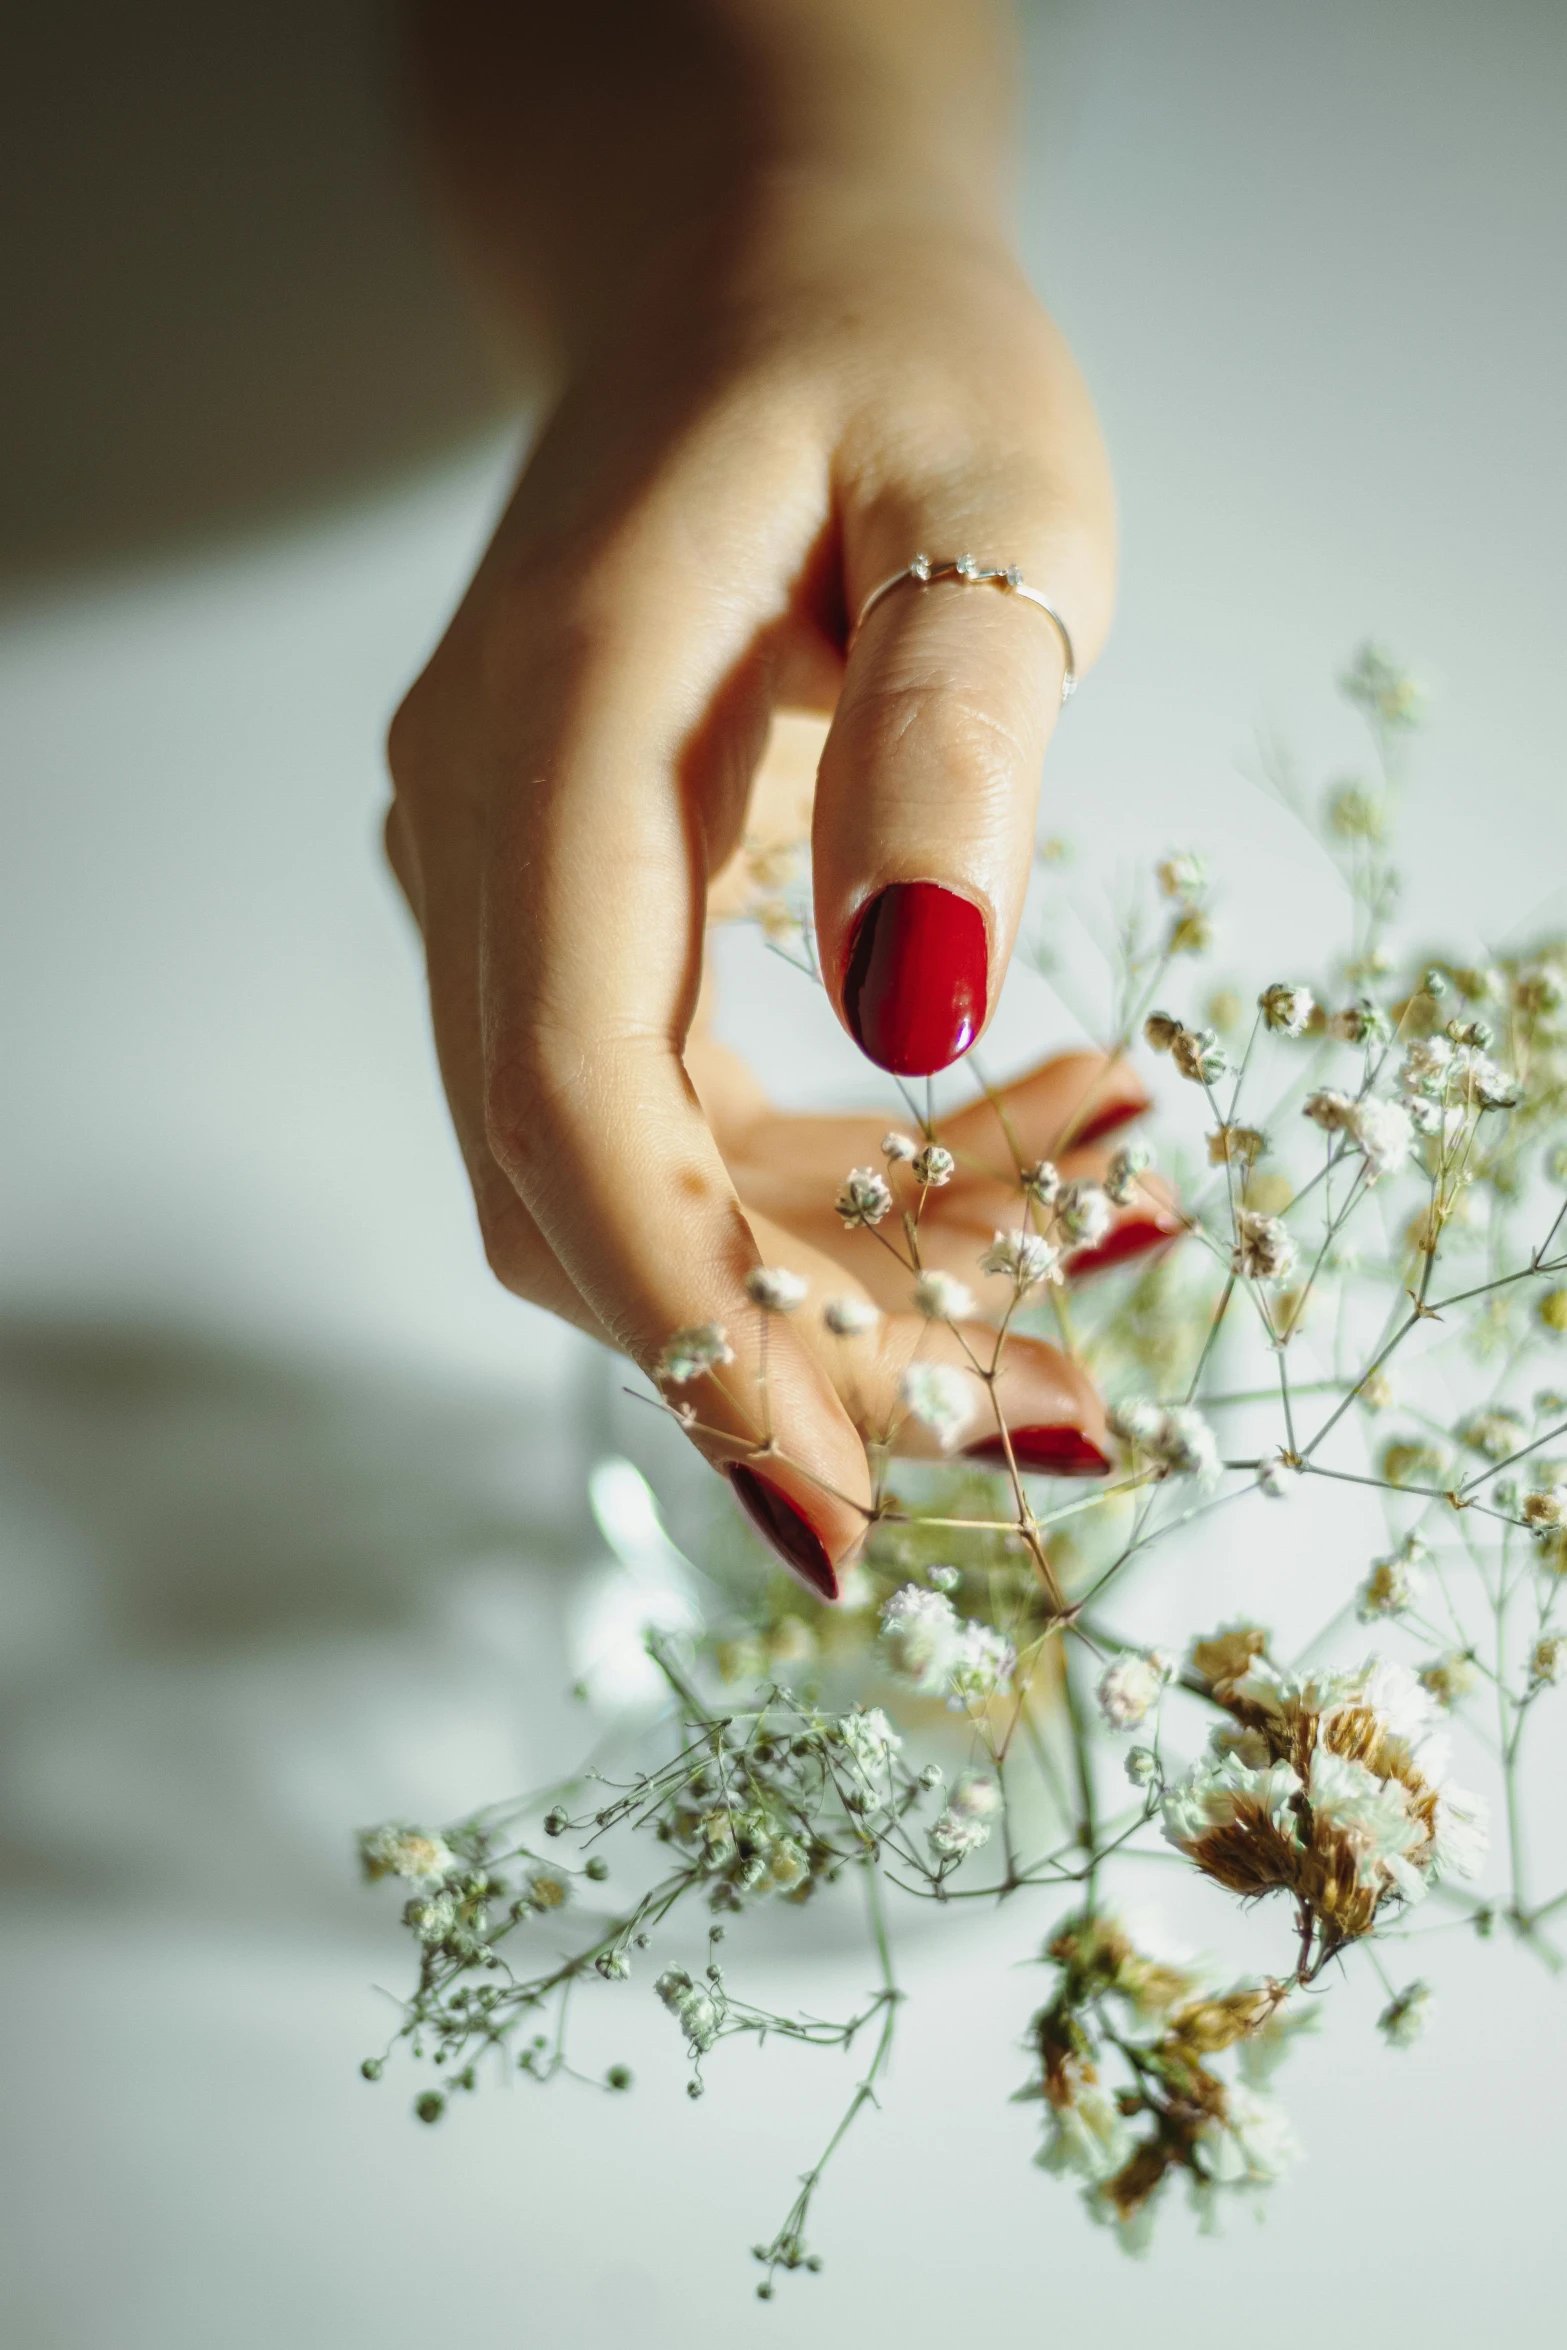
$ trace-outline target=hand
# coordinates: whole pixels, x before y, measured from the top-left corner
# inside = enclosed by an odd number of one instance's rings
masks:
[[[846,618],[918,550],[1015,563],[1064,613],[1083,672],[1108,627],[1113,571],[1112,497],[1094,418],[1070,357],[989,223],[916,188],[794,177],[749,197],[746,227],[668,254],[584,353],[447,635],[393,723],[388,851],[426,940],[437,1048],[491,1263],[506,1283],[652,1367],[673,1330],[712,1321],[728,1330],[738,1365],[693,1391],[715,1465],[753,1447],[760,1334],[743,1282],[759,1261],[792,1263],[841,1283],[842,1241],[823,1214],[870,1126],[745,1120],[687,1051],[701,985],[707,888],[736,850],[775,711],[832,712],[815,801],[812,847],[817,935],[829,997],[873,1061],[911,1075],[943,1068],[985,1029],[1012,947],[1030,865],[1041,762],[1060,704],[1063,651],[1049,619],[1025,602],[980,586],[901,587],[879,605],[845,659]],[[872,1488],[858,1420],[880,1426],[907,1324],[889,1322],[872,1363],[798,1317],[770,1331],[768,1484],[809,1523],[829,1575],[861,1537]],[[1041,1347],[1016,1372],[1023,1418],[1102,1438],[1098,1405],[1077,1369]],[[1041,1152],[1073,1103],[1058,1064],[1021,1089]],[[971,1256],[986,1191],[979,1177],[940,1205],[932,1226]]]

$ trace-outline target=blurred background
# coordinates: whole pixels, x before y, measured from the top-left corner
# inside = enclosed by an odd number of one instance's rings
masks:
[[[1557,2339],[1565,1991],[1512,1949],[1449,1945],[1439,2028],[1413,2053],[1389,2054],[1351,2004],[1284,2082],[1311,2157],[1260,2230],[1199,2244],[1181,2220],[1133,2267],[1030,2164],[1035,2122],[1011,2106],[1037,1923],[1012,1916],[918,1939],[890,2110],[848,2146],[820,2234],[829,2269],[757,2308],[745,2259],[834,2116],[841,2083],[781,2051],[737,2056],[690,2109],[667,2017],[622,1993],[612,2029],[643,2084],[629,2099],[496,2092],[431,2132],[355,2076],[404,1970],[393,1910],[354,1883],[350,1831],[387,1814],[440,1818],[533,1781],[571,1738],[572,1610],[603,1558],[582,1495],[592,1459],[627,1446],[697,1507],[592,1350],[490,1285],[432,1067],[415,942],[377,855],[383,726],[465,580],[527,435],[421,192],[383,11],[366,0],[153,0],[133,11],[64,0],[9,19],[0,100],[0,727],[4,1215],[0,1230],[0,2304],[13,2350],[401,2350],[458,2321],[510,2342],[813,2343],[825,2324],[916,2344],[1019,2326],[1131,2328],[1176,2348],[1246,2324],[1303,2343],[1325,2320],[1446,2346],[1502,2319],[1520,2345]],[[1548,0],[1064,0],[1027,9],[1025,251],[1099,398],[1121,488],[1126,570],[1116,635],[1052,753],[1046,823],[1076,839],[1090,915],[1145,857],[1194,844],[1223,876],[1221,965],[1256,983],[1338,921],[1331,875],[1255,781],[1260,739],[1287,741],[1314,784],[1358,756],[1331,676],[1372,630],[1432,687],[1406,862],[1430,927],[1478,950],[1545,920],[1565,876],[1562,756],[1567,16]],[[727,1026],[787,1100],[854,1100],[857,1057],[805,984],[740,936],[725,940]],[[1020,973],[992,1057],[1015,1067],[1065,1034],[1050,991]],[[827,2013],[860,1989],[864,1963],[822,1949],[780,1995]]]

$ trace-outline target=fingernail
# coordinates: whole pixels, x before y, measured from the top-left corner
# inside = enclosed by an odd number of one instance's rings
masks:
[[[946,1067],[967,1049],[982,1028],[987,1008],[988,952],[983,916],[971,901],[930,882],[889,884],[863,909],[853,936],[844,981],[844,1007],[851,1030],[866,1055],[881,1068],[897,1075],[926,1076]]]
[[[1130,1217],[1113,1228],[1104,1240],[1069,1257],[1064,1268],[1069,1277],[1076,1280],[1091,1276],[1169,1243],[1178,1236],[1178,1228],[1146,1217]]]
[[[838,1579],[829,1554],[807,1516],[774,1485],[743,1464],[735,1464],[727,1472],[737,1499],[754,1525],[776,1551],[789,1571],[817,1596],[833,1602],[839,1597]]]
[[[1062,1148],[1085,1147],[1119,1130],[1127,1124],[1145,1115],[1150,1106],[1146,1101],[1111,1103],[1090,1116],[1081,1126],[1069,1126]]]
[[[1013,1456],[1019,1468],[1062,1476],[1100,1476],[1110,1473],[1112,1461],[1077,1428],[1070,1425],[1036,1425],[1009,1430]],[[966,1457],[1005,1466],[1007,1454],[999,1433],[966,1448]]]

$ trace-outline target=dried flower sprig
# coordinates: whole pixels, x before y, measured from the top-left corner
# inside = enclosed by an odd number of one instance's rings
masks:
[[[1044,1159],[1012,1163],[1013,1214],[964,1277],[921,1253],[960,1165],[933,1112],[843,1177],[835,1207],[855,1246],[892,1253],[941,1356],[908,1364],[894,1426],[864,1428],[874,1481],[861,1556],[833,1610],[712,1545],[704,1620],[688,1635],[648,1634],[668,1704],[622,1730],[619,1754],[549,1793],[436,1831],[393,1822],[362,1839],[365,1873],[402,1882],[418,1974],[393,2040],[439,2070],[414,2111],[432,2122],[487,2069],[574,2077],[567,2022],[582,1995],[646,1979],[689,2057],[691,2094],[737,2034],[869,2052],[862,2077],[776,2235],[755,2248],[767,2297],[779,2272],[820,2266],[807,2234],[826,2161],[881,2087],[899,2008],[891,1924],[914,1904],[1054,1898],[1062,1908],[1035,1936],[1053,1975],[1028,2037],[1045,2169],[1079,2179],[1090,2210],[1136,2250],[1179,2177],[1206,2221],[1280,2176],[1296,2147],[1265,2080],[1343,1971],[1367,1963],[1381,1984],[1380,2032],[1403,2049],[1429,2021],[1428,1982],[1388,1977],[1380,1953],[1429,1933],[1431,1910],[1561,1963],[1550,1937],[1567,1895],[1532,1891],[1525,1735],[1567,1675],[1567,1400],[1550,1374],[1567,1331],[1567,939],[1542,939],[1477,969],[1445,951],[1395,952],[1393,834],[1420,692],[1381,651],[1364,648],[1340,683],[1368,725],[1374,773],[1330,788],[1319,824],[1349,883],[1352,929],[1343,958],[1300,976],[1264,975],[1247,1035],[1241,990],[1171,1012],[1215,931],[1208,869],[1189,849],[1159,862],[1155,917],[1126,920],[1107,1031],[1114,1058],[1145,1043],[1195,1129],[1160,1154],[1182,1189],[1187,1242],[1064,1302],[1075,1260],[1156,1177],[1145,1146],[1087,1152],[1088,1099]],[[1292,1657],[1252,1622],[1168,1631],[1174,1583],[1133,1572],[1308,1494],[1335,1514],[1320,1565],[1321,1627]],[[720,1942],[755,1917],[846,1896],[862,1890],[876,1985],[841,2023],[750,2005]],[[1074,1349],[1108,1394],[1119,1471],[1086,1494],[1021,1468],[1001,1401],[1008,1345],[1035,1329]],[[1109,1889],[1159,1855],[1274,1934],[1268,1971],[1221,1975],[1153,1954]],[[711,1323],[671,1334],[657,1370],[664,1407],[693,1426],[685,1388],[736,1361],[727,1333]],[[768,1431],[766,1318],[801,1309],[805,1285],[784,1269],[757,1268],[747,1286],[762,1326],[755,1425]],[[1498,1892],[1467,1891],[1486,1861],[1485,1800],[1453,1782],[1453,1731],[1465,1736],[1501,1819]],[[983,1416],[1001,1462],[898,1460],[899,1427],[912,1422],[948,1456]],[[818,1308],[835,1340],[873,1332],[878,1309],[848,1294]]]

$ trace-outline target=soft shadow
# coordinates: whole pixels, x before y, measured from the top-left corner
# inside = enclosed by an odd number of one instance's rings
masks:
[[[9,12],[0,85],[0,308],[7,354],[0,381],[0,596],[63,570],[178,548],[370,488],[491,426],[515,399],[483,341],[424,192],[397,74],[395,10],[383,0],[161,0],[131,9],[103,0],[51,0],[51,6]]]

